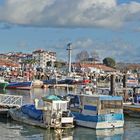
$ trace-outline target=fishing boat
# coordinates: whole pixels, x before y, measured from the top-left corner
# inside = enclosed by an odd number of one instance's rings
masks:
[[[123,107],[124,113],[125,114],[132,117],[138,117],[139,119],[140,115],[140,87],[134,87],[132,92],[131,90],[131,95],[130,93],[128,94],[129,98],[128,98],[127,102],[123,103]]]
[[[124,103],[123,108],[124,106],[124,114],[125,114],[131,117],[135,117],[139,118],[140,116],[140,104],[134,104]]]
[[[17,82],[10,82],[7,86],[6,88],[9,89],[17,89],[26,90],[30,90],[32,87],[32,81],[21,81]]]
[[[138,79],[134,77],[130,76],[127,78],[127,79],[126,83],[127,87],[137,87],[138,85]]]
[[[82,85],[79,85],[78,88],[80,89],[79,93],[89,95],[93,95],[95,93],[95,89],[92,84],[86,84]]]
[[[0,77],[0,89],[4,89],[3,90],[7,87],[8,84],[9,83],[4,80],[4,77]]]
[[[66,97],[69,101],[69,107],[71,111],[74,116],[74,121],[76,122],[76,126],[77,125],[90,128],[99,129],[115,128],[119,128],[123,127],[124,123],[123,104],[123,100],[121,96],[117,96],[101,95],[95,95],[77,94],[70,94]]]
[[[34,80],[33,81],[33,86],[32,84],[33,88],[42,88],[43,86],[43,81],[36,79]]]
[[[35,100],[35,104],[29,105],[24,105],[20,108],[12,109],[11,108],[9,112],[12,119],[17,121],[31,125],[36,126],[43,128],[54,128],[59,129],[72,128],[74,127],[73,122],[73,117],[70,112],[67,108],[67,105],[68,101],[64,100],[62,100],[58,97],[54,95],[49,95],[51,96],[44,97],[43,96],[41,101],[44,104],[40,105],[40,100],[36,99]]]

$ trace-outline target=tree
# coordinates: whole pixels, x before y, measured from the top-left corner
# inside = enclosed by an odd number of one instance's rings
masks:
[[[93,60],[97,61],[98,59],[98,62],[100,58],[98,52],[96,51],[92,51],[90,54],[93,59]]]
[[[54,67],[59,68],[66,66],[66,63],[64,62],[59,61],[55,61],[54,63]]]
[[[116,65],[116,63],[114,59],[110,57],[107,57],[103,59],[103,64],[105,64],[107,66],[114,68]]]
[[[82,61],[89,58],[89,55],[87,51],[84,50],[82,51],[76,55],[76,60],[78,61]]]

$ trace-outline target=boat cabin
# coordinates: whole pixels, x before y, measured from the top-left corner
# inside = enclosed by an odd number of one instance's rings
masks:
[[[86,110],[88,110],[87,107],[90,107],[90,109],[99,114],[102,112],[106,113],[105,112],[105,111],[109,112],[109,111],[114,113],[117,112],[118,112],[118,110],[122,111],[123,105],[122,97],[118,97],[102,95],[98,96],[99,95],[91,95],[93,96],[87,95],[77,95],[71,94],[67,96],[70,98],[69,104],[69,106],[72,110],[72,108],[78,108],[82,109],[82,113],[83,112]]]
[[[49,125],[51,127],[64,128],[68,128],[73,127],[73,119],[72,115],[68,109],[67,110],[67,105],[68,101],[64,100],[62,100],[56,96],[54,95],[53,95],[46,97],[42,97],[43,104],[43,108],[41,109],[43,112],[43,121],[44,123]]]

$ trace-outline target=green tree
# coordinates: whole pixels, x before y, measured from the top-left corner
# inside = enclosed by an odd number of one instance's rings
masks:
[[[103,59],[103,64],[105,64],[105,65],[110,67],[115,68],[116,64],[116,63],[114,59],[110,57],[107,57]]]
[[[36,60],[34,59],[26,59],[28,60],[23,60],[23,63],[26,64],[32,64],[36,63]]]
[[[54,67],[59,68],[66,66],[66,63],[64,62],[59,61],[55,61],[54,63]]]
[[[99,53],[95,50],[90,52],[91,58],[93,58],[93,60],[97,61],[98,60],[99,61],[100,60]]]
[[[76,55],[76,60],[80,62],[81,61],[85,60],[89,58],[89,55],[87,51],[85,50],[82,51]]]

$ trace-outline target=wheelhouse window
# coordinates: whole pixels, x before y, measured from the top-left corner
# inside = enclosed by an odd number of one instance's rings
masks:
[[[102,100],[101,103],[101,109],[122,109],[122,101],[118,100],[120,101],[116,100]]]

